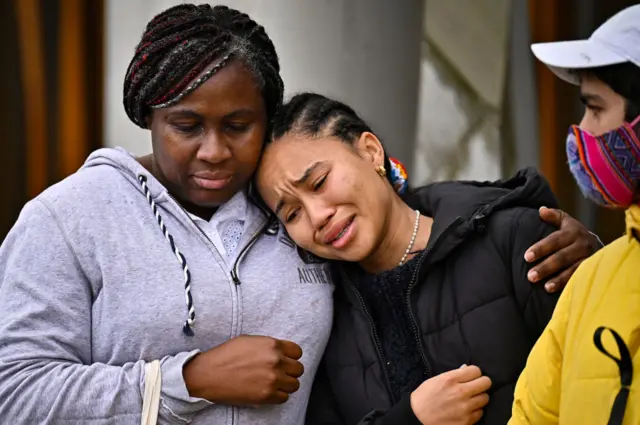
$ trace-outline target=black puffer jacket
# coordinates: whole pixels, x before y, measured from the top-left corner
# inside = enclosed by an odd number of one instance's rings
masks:
[[[464,365],[478,365],[494,382],[481,424],[505,425],[510,416],[515,384],[533,345],[551,317],[558,295],[548,295],[541,284],[531,284],[526,276],[530,266],[523,260],[526,249],[555,230],[539,218],[538,207],[557,207],[555,198],[546,181],[531,168],[520,172],[512,179],[492,183],[462,182],[437,183],[417,190],[407,203],[434,219],[428,250],[419,267],[407,298],[413,320],[412,324],[428,378]],[[334,326],[322,367],[318,373],[307,416],[307,425],[386,424],[390,425],[419,424],[411,409],[408,397],[397,400],[392,399],[372,324],[354,283],[363,276],[358,266],[336,265],[336,276],[340,276],[342,283],[336,291]]]

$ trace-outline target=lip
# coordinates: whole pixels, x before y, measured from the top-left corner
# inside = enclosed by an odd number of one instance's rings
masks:
[[[207,190],[219,190],[223,188],[231,181],[232,178],[233,177],[227,174],[217,173],[200,173],[192,176],[195,183],[200,187]]]
[[[333,224],[325,234],[323,238],[323,243],[327,244],[339,249],[347,245],[352,238],[355,232],[355,216],[350,216]],[[340,238],[336,240],[336,239],[344,230],[344,232]]]

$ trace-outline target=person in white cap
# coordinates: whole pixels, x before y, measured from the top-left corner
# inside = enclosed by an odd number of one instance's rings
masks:
[[[516,387],[512,416],[509,425],[532,424],[598,424],[623,425],[640,424],[640,123],[640,4],[623,10],[608,20],[586,40],[537,44],[532,46],[533,53],[559,77],[581,87],[581,96],[586,108],[581,124],[571,127],[567,140],[567,154],[571,171],[583,194],[599,205],[626,210],[626,234],[598,252],[579,267],[561,296],[552,319],[532,350]]]

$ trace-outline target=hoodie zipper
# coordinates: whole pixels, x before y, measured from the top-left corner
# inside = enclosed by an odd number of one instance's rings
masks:
[[[235,286],[242,284],[239,278],[239,264],[249,250],[255,243],[260,235],[269,225],[270,221],[267,219],[265,223],[253,234],[247,243],[241,250],[234,263],[230,273],[231,278]],[[167,193],[167,194],[185,214],[191,223],[198,229],[214,248],[217,254],[222,258],[223,258],[218,249],[208,236],[195,222],[184,208],[177,201],[174,197]],[[235,424],[235,418],[237,411],[236,406],[231,406],[231,425]],[[236,288],[236,295],[238,293]]]
[[[267,219],[265,223],[253,234],[245,246],[241,250],[235,261],[231,270],[231,277],[233,281],[236,286],[236,293],[238,290],[237,286],[241,284],[239,277],[239,265],[241,261],[247,253],[257,240],[260,234],[262,234],[269,225],[270,221]],[[236,413],[238,412],[238,408],[235,406],[231,406],[232,411],[231,420],[231,425],[235,424]]]
[[[382,368],[388,393],[390,396],[394,404],[399,401],[395,399],[395,395],[391,389],[391,383],[389,377],[389,372],[387,366],[387,362],[383,353],[382,345],[375,326],[373,319],[366,306],[366,304],[360,292],[351,280],[345,271],[341,270],[342,275],[356,294],[360,302],[365,315],[369,321],[371,331],[376,347],[377,354],[382,364]]]
[[[251,237],[246,245],[242,248],[231,269],[230,276],[235,285],[241,284],[238,275],[239,264],[241,260],[255,243],[258,237],[269,225],[269,220],[267,220]],[[175,198],[167,192],[167,194],[185,214],[189,220],[207,240],[213,247],[215,251],[223,260],[224,258],[219,251],[216,246],[208,236],[197,224]]]
[[[271,221],[267,219],[265,224],[262,225],[251,237],[247,243],[242,249],[236,259],[231,270],[231,277],[233,281],[237,286],[241,284],[239,277],[239,265],[241,261],[249,250],[255,243],[260,235],[267,229]]]

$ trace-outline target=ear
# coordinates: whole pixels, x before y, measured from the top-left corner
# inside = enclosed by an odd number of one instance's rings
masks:
[[[354,144],[354,146],[357,152],[362,158],[371,162],[374,167],[384,166],[384,161],[385,153],[381,142],[372,132],[363,132]]]

